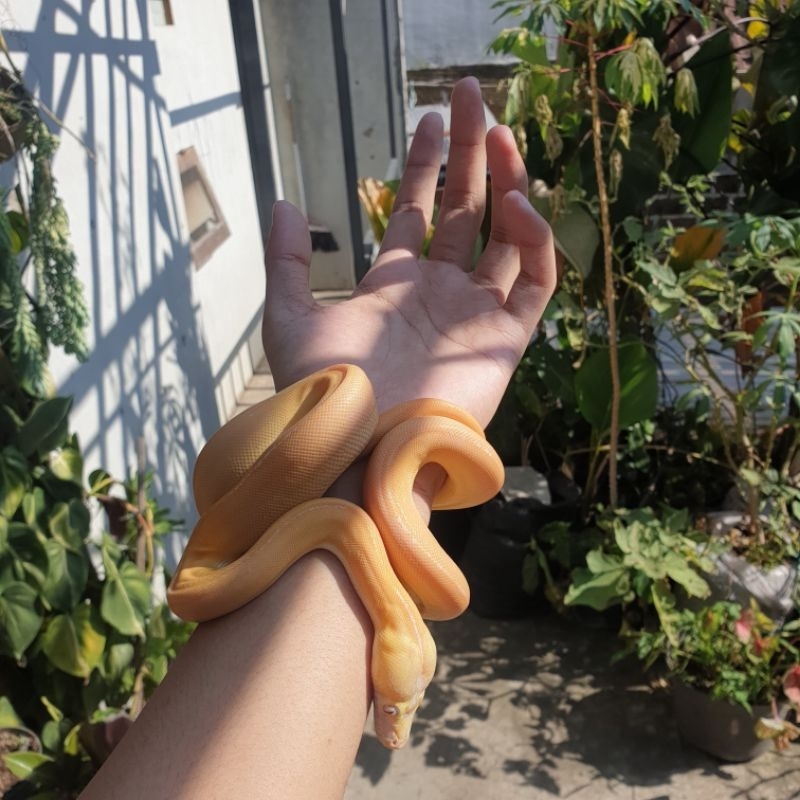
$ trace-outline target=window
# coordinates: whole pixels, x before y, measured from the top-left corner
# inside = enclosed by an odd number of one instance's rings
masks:
[[[170,0],[148,0],[151,23],[154,25],[173,25],[174,21],[172,13]]]
[[[178,162],[187,220],[189,229],[191,250],[195,266],[198,268],[208,261],[215,250],[231,235],[213,191],[193,146],[178,152]]]

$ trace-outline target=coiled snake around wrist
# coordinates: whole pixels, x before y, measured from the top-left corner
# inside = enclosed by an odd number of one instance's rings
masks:
[[[186,620],[205,621],[232,612],[262,593],[297,560],[313,549],[325,548],[341,560],[374,625],[371,667],[376,735],[387,748],[405,745],[415,713],[435,670],[436,648],[423,618],[438,620],[454,618],[466,608],[470,594],[463,575],[434,539],[413,501],[413,483],[424,464],[438,463],[448,475],[433,501],[434,509],[462,508],[485,502],[496,494],[503,482],[503,466],[475,420],[463,410],[443,401],[424,399],[401,404],[379,418],[371,384],[360,367],[339,365],[317,372],[233,418],[210,439],[197,458],[193,482],[195,499],[200,517],[166,594],[172,610]],[[360,457],[368,457],[361,506],[323,495],[338,476]]]

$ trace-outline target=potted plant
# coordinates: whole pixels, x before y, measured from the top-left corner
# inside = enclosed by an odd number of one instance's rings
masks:
[[[800,452],[800,419],[797,346],[800,337],[800,217],[744,216],[719,216],[680,235],[665,234],[672,246],[656,248],[659,256],[643,241],[638,257],[640,287],[657,316],[655,331],[661,345],[662,365],[681,403],[703,409],[704,420],[719,442],[713,454],[695,456],[717,477],[728,483],[728,494],[720,507],[706,509],[707,531],[727,544],[710,579],[721,597],[747,602],[748,594],[756,595],[763,609],[779,617],[791,610],[800,549],[798,456]]]
[[[800,733],[794,725],[785,719],[789,703],[799,708],[798,681],[800,674],[800,619],[778,622],[761,612],[755,603],[745,608],[736,603],[721,601],[698,609],[664,609],[659,630],[638,632],[632,637],[635,651],[648,667],[662,659],[672,684],[677,725],[683,740],[725,761],[744,761],[752,759],[769,748],[769,738],[783,745]]]

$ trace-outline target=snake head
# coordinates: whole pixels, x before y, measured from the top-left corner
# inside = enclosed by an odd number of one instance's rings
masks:
[[[417,710],[423,699],[424,692],[420,692],[410,700],[403,702],[393,701],[376,694],[374,701],[374,721],[376,736],[385,748],[398,749],[405,745],[409,737],[412,724]]]

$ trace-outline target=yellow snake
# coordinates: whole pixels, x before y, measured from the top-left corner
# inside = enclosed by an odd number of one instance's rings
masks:
[[[378,417],[373,389],[365,373],[354,365],[337,365],[311,375],[233,418],[208,441],[197,459],[192,485],[200,516],[167,592],[172,611],[187,620],[204,621],[232,612],[262,593],[305,553],[323,547],[341,560],[374,625],[371,667],[376,735],[385,746],[396,749],[406,743],[414,715],[435,672],[436,648],[423,619],[450,619],[467,607],[470,593],[462,573],[436,542],[414,503],[412,492],[416,476],[424,464],[438,463],[448,475],[433,501],[433,508],[460,508],[485,502],[496,494],[503,482],[503,466],[477,423],[468,413],[444,401],[425,399],[404,403]],[[368,457],[363,488],[363,507],[323,495],[338,476],[360,457]]]

